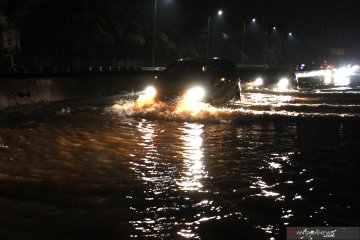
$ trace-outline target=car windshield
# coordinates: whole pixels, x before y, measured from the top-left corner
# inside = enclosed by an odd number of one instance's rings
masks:
[[[231,63],[232,62],[220,61],[213,62],[209,61],[203,61],[199,62],[195,61],[179,61],[167,67],[166,72],[170,73],[179,74],[193,75],[206,74],[210,74],[216,76],[221,76],[221,75],[225,76],[232,77],[236,76],[236,65]]]
[[[198,73],[207,72],[211,69],[210,68],[211,65],[207,63],[197,63],[186,61],[186,62],[181,61],[176,63],[175,63],[167,67],[166,71],[168,72],[181,73],[185,73],[183,72],[190,73]]]
[[[287,75],[291,75],[291,71],[287,70],[279,69],[281,70],[273,69],[269,69],[271,70],[267,70],[263,73],[266,74],[268,76],[272,76]]]

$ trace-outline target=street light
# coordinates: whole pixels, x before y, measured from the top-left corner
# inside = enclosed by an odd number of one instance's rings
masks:
[[[206,57],[209,57],[209,53],[210,37],[210,31],[211,19],[211,15],[209,15],[208,18],[208,22],[207,37],[207,44],[206,53]],[[222,16],[223,15],[223,11],[221,9],[219,10],[218,10],[217,14],[218,16]]]
[[[242,49],[242,65],[244,65],[244,59],[245,43],[245,39],[246,27],[246,23],[244,20],[243,27],[243,34]],[[256,18],[254,18],[250,21],[253,23],[256,23]]]
[[[288,47],[286,47],[287,44],[294,41],[295,40],[293,32],[284,32],[282,38],[282,59],[283,57],[284,61],[288,61],[289,53],[289,49],[290,51],[292,50]]]
[[[156,22],[157,18],[157,0],[155,0],[154,3],[154,17],[153,34],[153,40],[152,57],[152,64],[153,68],[155,64],[155,50],[156,34],[156,28],[157,20]]]
[[[154,68],[155,62],[155,49],[156,33],[156,24],[157,8],[157,0],[155,0],[154,5],[154,17],[153,34],[153,41],[152,58],[152,65]]]
[[[268,45],[267,47],[268,37],[268,32],[266,28],[265,33],[265,55],[264,53],[265,57],[265,65],[267,65],[267,49]]]
[[[265,54],[264,52],[265,58],[265,65],[267,65],[267,57],[268,41],[268,31],[266,28],[265,33]],[[277,29],[276,26],[272,27],[273,32],[274,31],[278,30]]]

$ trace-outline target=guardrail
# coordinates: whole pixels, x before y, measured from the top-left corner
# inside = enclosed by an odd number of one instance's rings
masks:
[[[77,75],[82,74],[86,75],[93,74],[97,75],[102,74],[127,74],[138,73],[155,72],[162,71],[166,69],[165,67],[136,67],[126,66],[128,67],[120,66],[91,66],[81,67],[83,66],[75,67],[60,67],[54,66],[56,67],[28,67],[16,68],[14,72],[2,71],[0,77],[0,78],[21,76],[23,77],[30,76],[28,77],[35,76],[45,76],[43,75],[49,76],[54,75],[52,76],[65,75]]]

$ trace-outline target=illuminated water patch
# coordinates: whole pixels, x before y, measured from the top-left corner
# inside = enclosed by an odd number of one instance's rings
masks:
[[[296,120],[300,119],[321,120],[360,120],[360,104],[352,104],[338,103],[334,102],[337,98],[342,101],[339,95],[328,99],[328,103],[322,100],[320,95],[313,96],[295,95],[291,93],[283,95],[263,93],[248,93],[243,95],[242,101],[219,107],[199,101],[190,101],[185,98],[175,103],[156,101],[154,97],[150,97],[150,100],[141,96],[136,100],[132,100],[120,99],[112,106],[107,109],[110,111],[121,115],[128,116],[155,119],[197,122],[219,122],[228,123],[242,121],[267,120]]]

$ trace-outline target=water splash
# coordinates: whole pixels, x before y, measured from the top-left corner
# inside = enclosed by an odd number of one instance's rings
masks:
[[[126,116],[138,117],[152,119],[179,121],[202,122],[214,122],[227,123],[247,121],[282,120],[346,120],[360,120],[360,105],[355,104],[337,103],[322,101],[318,99],[320,97],[314,98],[311,93],[309,96],[303,94],[291,95],[282,95],[258,93],[248,93],[243,95],[242,102],[233,102],[227,105],[219,107],[206,103],[197,101],[193,102],[181,99],[174,103],[155,100],[155,97],[142,95],[136,100],[120,99],[112,106],[108,108],[109,111]]]

